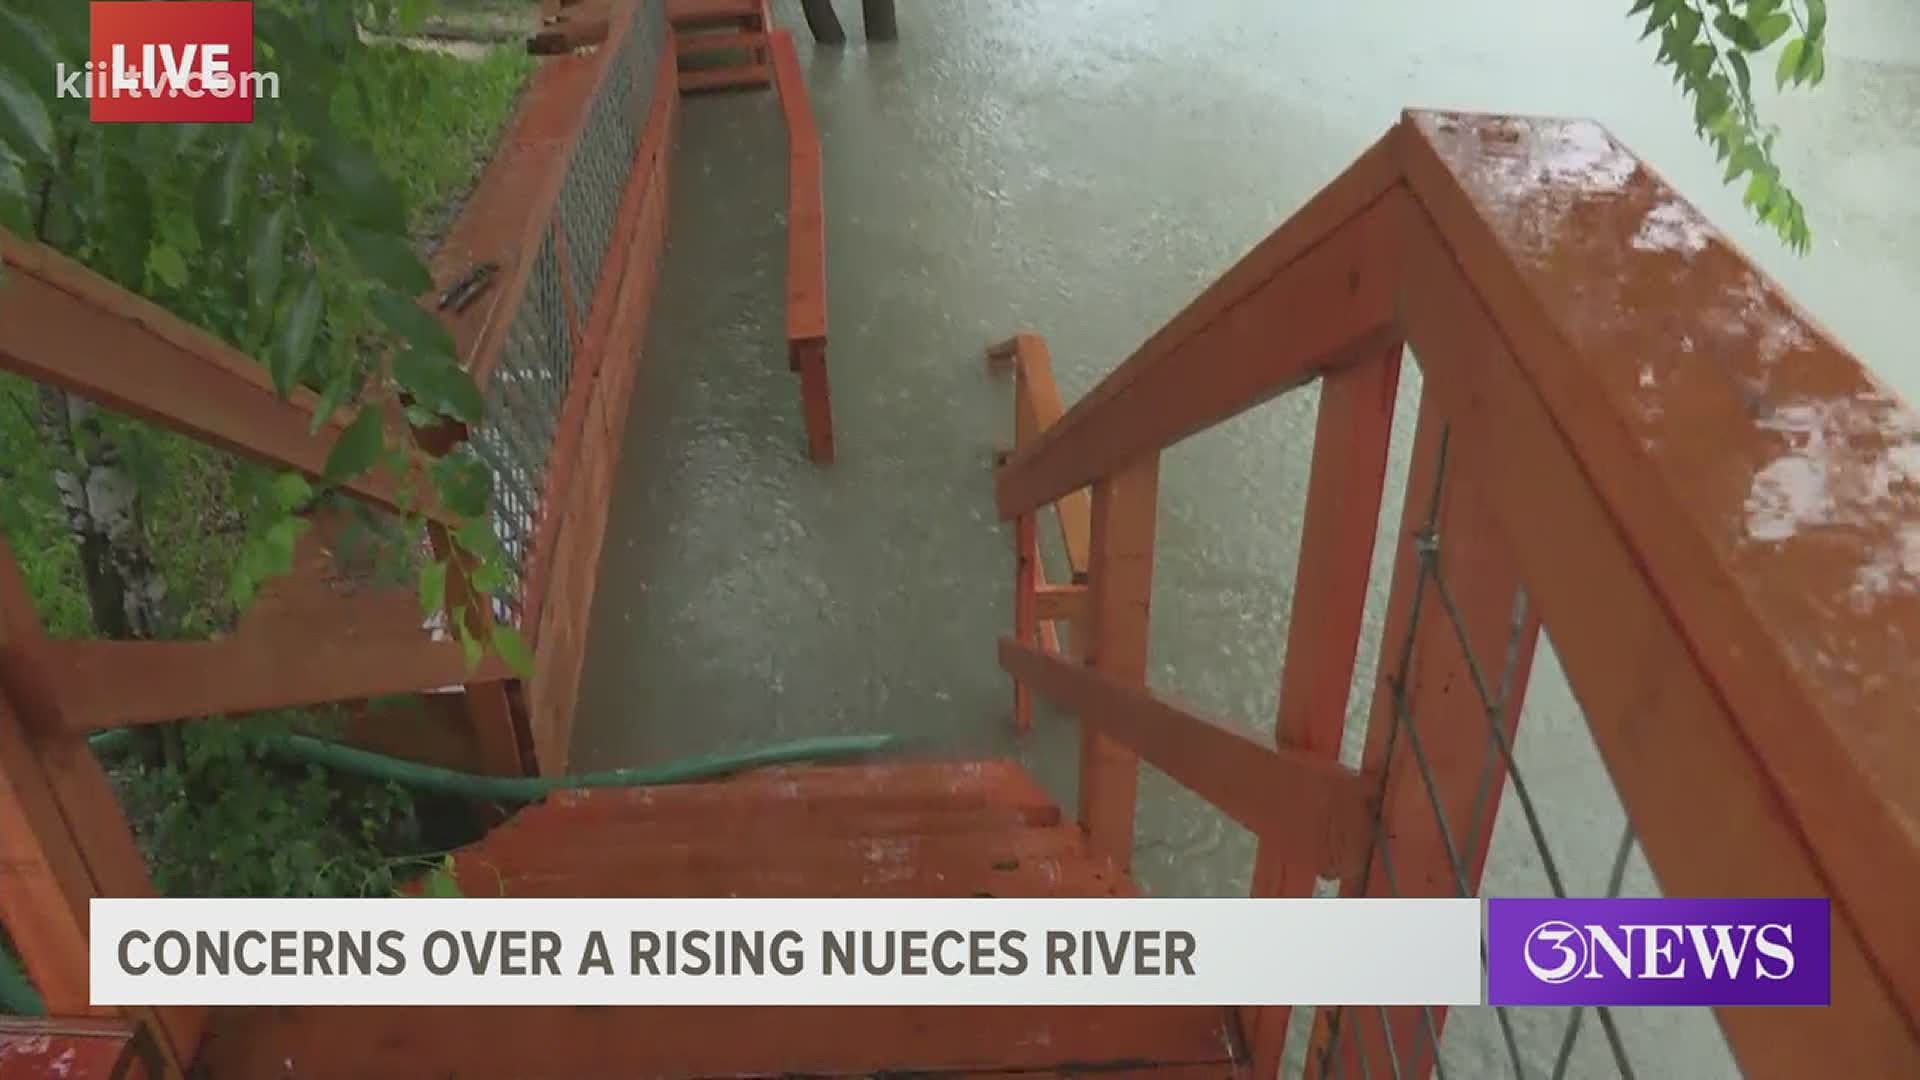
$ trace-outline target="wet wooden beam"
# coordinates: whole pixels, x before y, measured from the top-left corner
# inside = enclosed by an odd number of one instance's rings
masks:
[[[1290,749],[1274,749],[1255,736],[1183,708],[1094,667],[1078,664],[1007,639],[999,645],[1001,667],[1127,750],[1131,758],[1149,762],[1287,854],[1289,861],[1310,866],[1335,877],[1363,864],[1371,832],[1370,785],[1364,777],[1333,762]]]
[[[1153,452],[1094,483],[1085,643],[1080,651],[1086,665],[1123,685],[1144,687],[1148,668],[1149,624],[1160,456]],[[1112,735],[1096,707],[1081,709],[1079,785],[1080,820],[1095,850],[1124,871],[1130,871],[1135,829],[1139,761],[1137,749]]]
[[[821,151],[818,130],[790,33],[778,29],[769,35],[768,49],[788,135],[788,166],[789,188],[786,323],[790,367],[801,376],[803,409],[810,456],[816,464],[832,463],[834,452],[827,360],[826,264]]]
[[[267,372],[258,363],[222,341],[45,246],[29,243],[0,230],[0,257],[9,279],[0,290],[0,368],[68,391],[106,407],[260,462],[321,478],[335,439],[352,417],[344,412],[310,431],[317,395],[297,389],[285,400],[276,394]],[[400,486],[382,470],[349,481],[346,490],[383,508],[400,507]],[[428,502],[428,516],[445,516]]]
[[[1100,475],[1141,454],[1166,447],[1191,434],[1251,408],[1325,370],[1377,356],[1396,336],[1391,300],[1399,279],[1393,261],[1406,195],[1397,185],[1397,167],[1384,140],[1178,315],[1028,448],[1020,450],[996,478],[996,501],[1003,520],[1090,484]]]
[[[1470,271],[1423,212],[1411,219],[1406,255],[1410,279],[1404,297],[1409,341],[1452,426],[1449,453],[1459,456],[1458,473],[1481,482],[1569,680],[1577,688],[1587,724],[1654,871],[1667,895],[1835,897],[1831,944],[1833,1008],[1793,1011],[1791,1024],[1770,1010],[1722,1009],[1718,1018],[1744,1067],[1768,1075],[1920,1075],[1920,1048],[1900,986],[1889,977],[1913,942],[1905,930],[1888,931],[1870,921],[1874,900],[1859,905],[1827,868],[1840,847],[1863,843],[1873,818],[1862,819],[1860,837],[1825,841],[1809,835],[1771,769],[1772,746],[1751,737],[1750,729],[1711,674],[1714,659],[1683,634],[1682,610],[1657,582],[1661,572],[1631,545],[1632,528],[1614,519],[1573,433],[1558,419],[1517,354],[1520,338],[1495,321],[1496,301],[1476,293],[1462,269]],[[1835,728],[1824,713],[1800,715],[1798,744],[1812,757]],[[1901,883],[1904,847],[1882,850],[1882,896],[1912,895]],[[1853,803],[1858,774],[1831,775],[1828,806]],[[1711,430],[1700,437],[1737,450],[1727,430]]]
[[[1920,419],[1653,171],[1591,122],[1414,113],[1404,122],[1403,167],[1438,240],[1461,268],[1624,539],[1800,830],[1837,904],[1872,943],[1874,962],[1920,1033],[1920,937],[1911,933],[1911,898],[1920,888],[1920,730],[1912,722],[1920,675],[1908,643],[1920,634],[1920,589],[1913,588],[1913,522],[1920,519]],[[1660,317],[1620,318],[1620,311],[1658,311]]]
[[[1024,1008],[1020,1007],[929,1008],[925,1007],[584,1009],[559,1007],[514,1009],[511,1026],[483,1022],[490,1013],[454,1007],[223,1010],[208,1060],[215,1076],[279,1076],[289,1060],[323,1075],[331,1065],[365,1080],[416,1079],[425,1060],[447,1076],[602,1075],[612,1060],[632,1075],[880,1075],[922,1070],[947,1075],[966,1069],[993,1070],[996,1075],[1052,1070],[1083,1076],[1149,1063],[1214,1065],[1222,1077],[1231,1075],[1232,1045],[1223,1010],[1211,1007]]]
[[[107,1010],[91,1007],[85,989],[89,984],[84,946],[88,923],[87,900],[95,896],[141,898],[155,895],[146,866],[110,781],[81,733],[61,729],[43,690],[54,681],[40,675],[36,657],[49,643],[5,538],[0,535],[0,828],[0,849],[9,859],[17,851],[25,860],[23,880],[0,890],[0,914],[10,926],[51,934],[46,940],[14,938],[47,1005],[75,1015],[124,1015],[136,1023],[153,1025],[169,1068],[191,1060],[207,1019],[205,1008],[180,1006]]]
[[[167,1080],[166,1064],[150,1035],[136,1025],[120,1021],[106,1021],[69,1018],[39,1019],[0,1016],[0,1075],[25,1080]]]
[[[407,634],[340,626],[323,635],[290,627],[207,642],[74,640],[45,642],[27,661],[40,665],[59,696],[59,727],[75,734],[205,716],[231,715],[504,681],[513,675],[491,654],[470,670],[458,642],[432,640],[423,631]],[[15,648],[0,649],[13,662]]]
[[[1339,761],[1372,566],[1404,346],[1395,341],[1379,356],[1330,373],[1322,379],[1309,485],[1291,607],[1275,732],[1278,747],[1331,762]],[[1261,838],[1254,863],[1252,895],[1262,897],[1304,897],[1312,895],[1318,876],[1317,867],[1287,864],[1278,847]],[[1278,1069],[1291,1013],[1289,1006],[1269,1006],[1254,1011],[1247,1023],[1256,1074],[1272,1076]]]

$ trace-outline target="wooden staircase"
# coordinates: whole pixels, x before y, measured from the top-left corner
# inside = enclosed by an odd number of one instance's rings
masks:
[[[1012,762],[916,762],[766,770],[715,783],[566,793],[525,810],[456,857],[456,875],[468,896],[553,897],[1024,897],[1133,895],[1133,882],[1088,849],[1083,832]],[[202,1060],[212,1077],[537,1078],[968,1074],[1224,1077],[1241,1075],[1239,1042],[1230,1010],[1211,1007],[1109,1008],[1013,1007],[946,1009],[902,1006],[865,1008],[318,1008],[217,1010]]]
[[[773,80],[773,70],[768,45],[772,22],[766,0],[668,0],[667,17],[674,31],[681,92],[768,86]],[[745,56],[744,62],[688,65],[688,59],[713,57],[717,55]]]

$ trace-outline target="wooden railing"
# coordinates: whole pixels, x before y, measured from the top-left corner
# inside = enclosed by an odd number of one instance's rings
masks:
[[[1479,888],[1499,798],[1510,788],[1556,890],[1563,887],[1530,790],[1511,753],[1537,637],[1548,630],[1631,830],[1668,896],[1824,896],[1833,899],[1831,1009],[1721,1011],[1720,1024],[1748,1076],[1920,1076],[1920,939],[1911,931],[1920,889],[1920,670],[1908,650],[1920,631],[1920,421],[1640,161],[1591,123],[1412,113],[1062,416],[1039,341],[1025,334],[994,351],[1019,371],[1015,450],[996,476],[998,513],[1016,524],[1016,632],[999,647],[1024,725],[1031,691],[1081,719],[1080,817],[1093,845],[1128,865],[1140,761],[1154,764],[1259,835],[1254,893],[1301,897],[1327,877],[1346,895],[1473,895]],[[1318,378],[1319,415],[1273,744],[1182,708],[1145,687],[1159,453],[1181,439]],[[1339,764],[1403,356],[1410,347],[1423,380],[1381,654],[1358,769]],[[1309,1075],[1427,1076],[1438,1054],[1444,1009],[1316,1009],[1306,1061]],[[1035,515],[1051,506],[1060,518],[1079,588],[1047,584],[1037,569]],[[1270,1077],[1286,1045],[1289,1010],[1265,1007],[1245,1013],[1257,1076]],[[1067,620],[1073,656],[1042,633],[1041,620]]]
[[[657,2],[614,2],[608,39],[597,52],[546,61],[433,267],[441,289],[479,263],[496,263],[496,283],[478,304],[441,316],[490,401],[478,432],[410,432],[395,422],[387,443],[422,447],[408,459],[416,472],[458,440],[525,417],[527,401],[502,392],[511,362],[531,362],[558,376],[533,475],[531,542],[514,551],[520,586],[499,616],[516,620],[533,645],[535,674],[524,684],[496,657],[470,667],[460,646],[424,620],[412,586],[336,589],[331,519],[320,513],[295,550],[293,572],[269,585],[230,634],[208,642],[57,640],[42,626],[12,553],[0,537],[0,916],[50,1017],[46,1032],[80,1039],[74,1018],[123,1019],[165,1059],[157,1075],[178,1075],[192,1062],[206,1019],[201,1008],[98,1010],[87,1002],[87,900],[152,895],[153,886],[112,788],[86,742],[91,733],[140,724],[402,695],[455,700],[453,739],[423,723],[368,725],[361,741],[391,753],[492,773],[562,772],[611,483],[665,230],[668,166],[677,107],[672,45]],[[269,466],[320,476],[340,420],[313,425],[314,394],[277,398],[264,371],[241,353],[54,252],[0,232],[0,367]],[[396,507],[402,481],[378,470],[348,485],[348,494],[377,507]],[[428,506],[429,539],[443,552],[451,515]],[[97,1025],[83,1032],[88,1054],[119,1036]],[[449,575],[449,612],[469,588],[458,565]],[[535,318],[558,329],[531,344],[516,339]],[[10,1053],[29,1027],[3,1033]],[[557,295],[561,310],[532,310]]]
[[[817,464],[830,464],[835,456],[827,364],[826,268],[821,150],[818,131],[790,33],[782,29],[769,34],[769,51],[788,136],[789,207],[786,294],[786,332],[790,367],[800,377],[803,414],[810,458]]]

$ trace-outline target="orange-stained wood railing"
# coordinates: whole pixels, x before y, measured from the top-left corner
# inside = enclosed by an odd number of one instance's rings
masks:
[[[800,377],[802,405],[809,455],[816,464],[830,464],[835,455],[827,365],[826,266],[821,152],[818,131],[790,33],[780,29],[769,34],[769,50],[788,137],[789,198],[786,329],[790,366]]]
[[[1833,1008],[1723,1011],[1718,1019],[1748,1076],[1920,1076],[1920,938],[1912,933],[1912,899],[1920,894],[1919,669],[1904,650],[1920,631],[1912,526],[1920,517],[1920,422],[1658,177],[1591,123],[1412,113],[1062,416],[1038,340],[1024,335],[994,351],[1017,368],[1016,448],[996,476],[998,512],[1016,524],[1016,632],[999,651],[1017,686],[1067,707],[1082,721],[1081,819],[1093,845],[1128,864],[1139,761],[1158,766],[1258,833],[1255,894],[1300,897],[1326,876],[1349,895],[1472,895],[1504,789],[1538,825],[1511,750],[1539,628],[1547,628],[1629,820],[1614,880],[1635,837],[1667,895],[1832,897]],[[1318,378],[1319,414],[1273,748],[1149,692],[1144,683],[1159,453],[1179,440]],[[1359,769],[1339,765],[1403,353],[1410,349],[1424,377],[1380,662]],[[1308,1075],[1427,1075],[1437,1055],[1444,1009],[1321,1009],[1313,1016]],[[1034,515],[1091,488],[1083,597],[1066,600],[1036,572]],[[1270,1075],[1286,1044],[1288,1009],[1247,1010],[1256,1075]],[[1042,612],[1076,618],[1071,658],[1040,637]],[[1560,889],[1544,834],[1533,839]]]
[[[677,107],[670,40],[656,4],[621,1],[604,52],[645,47],[657,54],[640,89],[633,64],[609,74],[609,57],[567,56],[546,62],[434,268],[443,286],[477,262],[498,262],[497,283],[483,302],[447,318],[459,349],[483,387],[496,387],[502,354],[529,346],[511,335],[542,260],[564,302],[565,340],[540,340],[535,360],[567,356],[565,399],[551,404],[559,423],[544,448],[535,542],[522,561],[521,626],[534,641],[535,675],[525,686],[492,657],[469,669],[459,646],[425,625],[411,587],[336,589],[329,545],[340,522],[322,513],[296,547],[294,572],[268,585],[231,635],[207,642],[57,640],[46,635],[5,539],[0,537],[0,916],[57,1029],[95,1049],[117,1037],[108,1028],[60,1028],[72,1018],[121,1019],[150,1036],[170,1077],[192,1062],[206,1022],[201,1008],[98,1009],[87,1003],[87,900],[152,895],[152,886],[124,815],[85,739],[102,729],[400,694],[454,701],[465,744],[452,749],[437,734],[372,740],[388,753],[435,747],[416,755],[493,773],[564,772],[570,716],[613,473],[666,225],[666,179]],[[278,399],[257,365],[220,342],[56,254],[0,233],[7,280],[0,288],[0,367],[272,466],[320,475],[338,420],[310,432],[313,395]],[[377,472],[351,485],[350,493],[376,506],[392,507],[401,484]],[[600,254],[567,249],[562,227],[593,236],[600,207],[609,219]],[[422,448],[421,464],[467,432],[407,432]],[[619,190],[595,192],[569,155],[583,159],[597,182],[615,164]],[[435,513],[428,524],[435,547],[445,551],[444,518]],[[467,587],[456,572],[449,577],[450,601]]]

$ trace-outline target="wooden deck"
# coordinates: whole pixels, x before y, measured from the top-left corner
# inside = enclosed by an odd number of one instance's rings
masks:
[[[529,809],[456,858],[458,876],[467,895],[574,897],[1120,896],[1135,891],[1125,876],[1088,851],[1084,835],[1010,762],[949,762],[771,770],[720,783],[564,794]],[[490,1022],[491,1011],[466,1007],[216,1009],[202,1059],[211,1078],[483,1078],[941,1074],[1233,1076],[1241,1057],[1230,1011],[1212,1007],[1118,1008],[624,1008],[514,1008],[510,1027]]]

